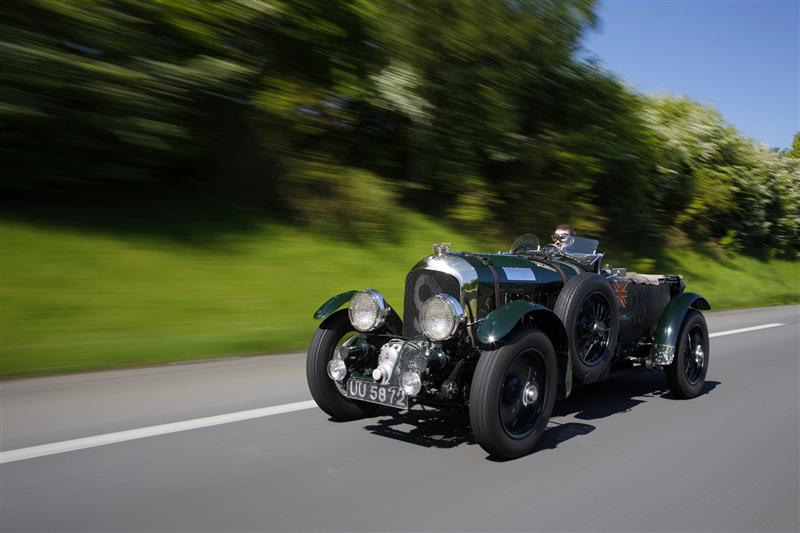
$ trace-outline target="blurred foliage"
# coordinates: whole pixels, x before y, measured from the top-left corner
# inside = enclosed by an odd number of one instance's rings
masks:
[[[210,190],[209,202],[225,198],[337,233],[366,238],[387,237],[397,230],[392,214],[397,203],[432,212],[479,236],[550,230],[555,223],[571,222],[583,233],[636,246],[676,233],[736,250],[793,257],[800,249],[800,165],[798,137],[789,152],[770,150],[744,138],[714,110],[686,99],[635,94],[596,63],[577,59],[581,35],[596,23],[593,0],[441,0],[434,2],[346,0],[217,0],[7,0],[0,9],[0,134],[5,194],[21,191],[65,200],[64,191],[93,195],[102,203],[105,194],[133,187],[155,193]]]
[[[800,235],[798,231],[800,220],[800,161],[745,139],[714,110],[686,99],[653,96],[649,100],[645,117],[656,137],[655,197],[661,225],[668,226],[672,220],[676,227],[697,238],[760,253],[772,250],[792,257],[800,248]]]
[[[397,230],[396,198],[391,184],[367,170],[313,162],[299,164],[294,168],[295,172],[280,181],[279,191],[283,197],[288,198],[291,207],[301,221],[318,233],[330,232],[340,235],[350,235],[372,241]]]

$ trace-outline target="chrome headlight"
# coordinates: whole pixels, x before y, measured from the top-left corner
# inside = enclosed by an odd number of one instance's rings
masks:
[[[448,339],[455,335],[459,325],[464,322],[465,316],[462,308],[459,302],[452,296],[445,294],[440,294],[429,299],[424,303],[420,311],[420,317],[419,321],[425,335],[431,340],[437,342],[443,341]]]
[[[351,323],[356,330],[363,332],[367,332],[376,329],[383,325],[388,314],[389,309],[380,293],[370,289],[358,292],[352,297],[348,313]]]
[[[335,381],[340,382],[343,380],[347,373],[347,368],[345,364],[342,360],[338,358],[333,358],[328,364],[327,368],[327,372],[330,378]]]
[[[401,387],[404,393],[409,396],[414,397],[420,392],[422,384],[420,375],[416,372],[412,371],[407,371],[401,375]]]

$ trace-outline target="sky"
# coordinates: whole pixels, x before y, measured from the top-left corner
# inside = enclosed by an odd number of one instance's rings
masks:
[[[607,69],[641,93],[667,93],[688,97],[717,108],[726,120],[746,136],[773,147],[786,148],[800,127],[800,0],[771,0],[749,1],[719,0],[700,1],[686,0],[601,0],[597,10],[600,21],[598,27],[584,38],[584,57],[596,57]]]

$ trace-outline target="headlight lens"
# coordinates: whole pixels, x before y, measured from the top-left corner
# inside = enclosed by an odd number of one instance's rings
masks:
[[[456,332],[460,323],[464,321],[464,315],[463,310],[459,302],[452,296],[445,294],[441,294],[428,299],[423,305],[420,312],[420,324],[425,335],[431,340],[437,342],[443,341],[452,337]]]
[[[329,376],[333,381],[341,382],[346,375],[347,369],[345,363],[341,359],[335,358],[328,363],[327,370]]]
[[[371,289],[358,292],[352,297],[348,313],[351,323],[356,330],[363,332],[367,332],[382,326],[388,313],[388,308],[381,294]]]
[[[401,388],[406,395],[413,397],[419,393],[421,389],[421,379],[419,373],[412,371],[406,371],[401,377]]]

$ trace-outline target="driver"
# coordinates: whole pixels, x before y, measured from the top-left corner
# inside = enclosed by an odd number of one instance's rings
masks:
[[[561,224],[556,227],[554,232],[551,236],[555,245],[560,249],[563,249],[571,245],[573,240],[572,238],[575,234],[574,228],[572,226],[565,224]]]

